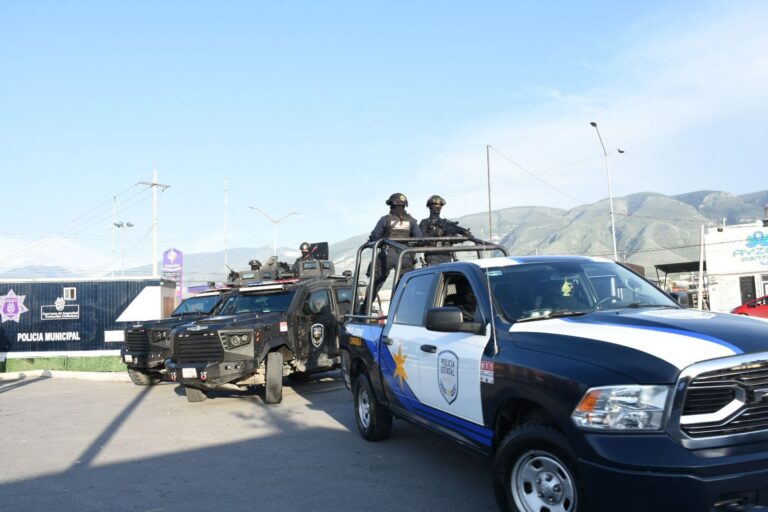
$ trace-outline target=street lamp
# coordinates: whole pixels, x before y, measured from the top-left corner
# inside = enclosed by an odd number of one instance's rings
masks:
[[[273,255],[276,256],[276,236],[277,224],[285,219],[290,216],[300,214],[300,212],[292,211],[277,219],[274,219],[268,214],[259,208],[253,206],[249,206],[249,208],[257,211],[273,223]]]
[[[592,121],[590,125],[595,128],[599,139],[604,156],[608,186],[609,201],[612,233],[613,249],[613,253],[614,261],[618,261],[616,235],[615,220],[613,202],[611,180],[609,161],[608,154],[606,151],[601,135],[596,122]],[[624,153],[624,150],[618,149],[619,154]]]
[[[121,229],[121,239],[122,261],[122,267],[121,276],[124,277],[125,263],[125,240],[124,231],[120,228],[130,228],[134,226],[134,224],[130,222],[117,221],[112,223],[115,228]]]

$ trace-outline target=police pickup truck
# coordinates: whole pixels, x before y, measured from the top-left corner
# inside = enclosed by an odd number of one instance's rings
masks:
[[[241,389],[265,383],[264,402],[272,404],[281,402],[283,376],[301,378],[311,373],[339,368],[340,363],[338,334],[341,317],[352,310],[352,288],[349,276],[334,276],[331,261],[306,261],[298,277],[286,279],[279,275],[277,280],[244,283],[225,305],[219,315],[177,328],[172,333],[173,355],[165,362],[170,379],[184,385],[188,402],[199,402],[206,399],[209,391],[234,385]]]
[[[196,321],[206,317],[214,315],[220,310],[226,299],[234,290],[230,287],[214,288],[200,292],[182,301],[171,314],[169,318],[154,321],[138,322],[125,331],[125,338],[126,346],[121,351],[121,359],[127,366],[127,370],[132,382],[137,385],[151,385],[162,379],[165,370],[164,361],[170,354],[170,333],[172,329],[182,324]]]
[[[768,323],[755,319],[681,308],[674,300],[637,274],[610,260],[573,256],[496,257],[427,267],[406,273],[396,286],[386,320],[368,315],[370,308],[350,317],[341,334],[345,380],[353,390],[356,423],[362,437],[373,442],[389,437],[394,417],[405,418],[494,459],[493,484],[500,509],[526,512],[625,511],[747,511],[768,507]]]

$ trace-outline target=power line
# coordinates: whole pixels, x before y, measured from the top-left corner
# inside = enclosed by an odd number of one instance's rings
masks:
[[[566,192],[552,185],[546,181],[516,162],[493,146],[489,147],[495,151],[495,152],[521,170],[538,181],[550,188],[571,199],[580,204],[586,204],[586,202],[582,199],[577,198]]]

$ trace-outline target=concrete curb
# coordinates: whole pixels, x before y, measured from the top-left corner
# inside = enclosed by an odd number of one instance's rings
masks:
[[[0,381],[15,380],[19,380],[29,378],[38,378],[42,377],[53,378],[62,378],[110,382],[131,382],[127,372],[87,372],[65,371],[39,370],[29,370],[16,372],[0,373]]]

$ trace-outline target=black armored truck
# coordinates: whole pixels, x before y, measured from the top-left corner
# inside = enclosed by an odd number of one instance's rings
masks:
[[[499,509],[524,512],[739,512],[768,508],[768,323],[758,319],[682,308],[676,300],[631,270],[607,259],[575,256],[526,256],[492,258],[440,264],[406,272],[396,285],[386,318],[370,314],[371,299],[346,322],[341,333],[345,381],[351,384],[357,426],[362,437],[373,442],[389,437],[394,416],[411,421],[495,460],[493,482]]]
[[[223,305],[226,299],[234,290],[231,286],[219,288],[212,288],[200,292],[182,301],[171,314],[169,318],[158,320],[134,323],[130,328],[125,330],[125,347],[121,351],[121,359],[127,366],[127,370],[132,382],[137,385],[149,385],[154,384],[161,380],[165,372],[164,361],[170,354],[170,332],[175,327],[217,314]]]
[[[341,318],[351,312],[353,300],[350,275],[333,275],[334,265],[328,260],[312,260],[303,263],[298,273],[277,271],[269,276],[271,280],[241,281],[238,292],[227,301],[219,315],[179,327],[172,332],[173,355],[165,362],[170,378],[184,386],[188,402],[205,401],[210,390],[234,388],[238,389],[265,384],[265,403],[279,403],[282,399],[282,384],[284,375],[298,380],[309,374],[338,368],[340,364],[338,335]],[[255,270],[252,278],[261,279],[260,270]]]

